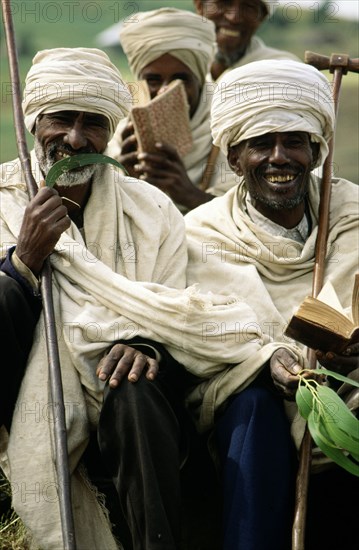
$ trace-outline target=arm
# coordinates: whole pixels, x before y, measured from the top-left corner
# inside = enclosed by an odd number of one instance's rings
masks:
[[[175,148],[167,144],[156,144],[157,153],[138,153],[138,159],[139,163],[134,166],[138,178],[145,180],[160,189],[172,198],[174,202],[183,206],[190,210],[200,205],[213,199],[214,196],[201,190],[194,185],[189,178],[185,167]]]

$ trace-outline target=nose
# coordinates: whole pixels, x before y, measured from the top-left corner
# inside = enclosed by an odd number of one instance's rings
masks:
[[[84,134],[84,129],[82,123],[78,121],[75,121],[71,128],[69,128],[64,138],[64,142],[71,146],[75,150],[81,149],[87,145],[87,139]]]
[[[170,83],[170,81],[163,81],[161,84],[159,89],[158,90],[156,95],[159,95],[165,92],[167,89]]]
[[[242,16],[241,13],[242,9],[241,7],[232,5],[233,6],[224,6],[224,18],[231,23],[237,24],[238,23],[242,20]]]
[[[269,159],[269,163],[274,164],[280,165],[288,163],[289,161],[287,153],[287,150],[283,143],[281,143],[278,139],[273,145],[270,151]]]

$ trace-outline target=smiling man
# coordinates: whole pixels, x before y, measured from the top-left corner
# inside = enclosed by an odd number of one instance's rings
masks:
[[[264,332],[272,339],[247,361],[214,378],[192,395],[193,406],[199,409],[199,424],[203,430],[214,430],[213,440],[219,460],[223,486],[223,502],[224,550],[287,550],[290,546],[290,532],[294,485],[291,475],[292,459],[289,438],[289,426],[283,410],[283,397],[292,399],[298,384],[297,374],[306,352],[299,344],[295,354],[279,349],[273,353],[272,343],[289,343],[283,332],[290,318],[305,296],[311,294],[315,244],[318,231],[319,203],[321,182],[311,171],[325,159],[334,125],[334,111],[327,79],[313,67],[290,60],[257,61],[225,74],[212,103],[212,133],[214,141],[228,157],[231,167],[242,180],[237,187],[185,216],[189,246],[188,282],[199,284],[202,289],[230,293],[234,291],[252,307]],[[350,307],[354,276],[358,269],[359,186],[342,179],[333,178],[324,282],[331,280],[343,306]],[[358,366],[358,350],[353,347],[345,357],[316,350],[318,359],[328,369],[349,372]],[[335,502],[349,502],[343,517],[354,526],[353,501],[345,492],[354,482],[346,472],[330,485],[344,490]],[[333,525],[324,548],[339,548],[344,528]],[[304,426],[298,417],[292,425],[295,442],[299,445]],[[315,548],[316,534],[312,529],[309,533],[308,548]],[[326,512],[317,517],[317,527],[326,522]],[[288,417],[293,403],[285,400]]]
[[[216,55],[211,67],[211,77],[216,80],[226,71],[254,61],[265,59],[298,59],[294,55],[288,52],[266,46],[262,40],[254,35],[269,13],[269,2],[262,0],[193,0],[197,12],[215,23],[217,47]]]

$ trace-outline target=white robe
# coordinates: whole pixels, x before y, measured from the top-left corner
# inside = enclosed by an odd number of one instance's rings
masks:
[[[300,61],[297,56],[290,52],[270,47],[265,44],[263,40],[256,36],[253,35],[244,55],[237,61],[222,73],[217,80],[217,82],[229,71],[252,62],[269,59],[291,59],[296,61]],[[212,78],[209,74],[208,78],[211,82]]]
[[[309,199],[310,213],[313,225],[311,233],[304,244],[279,236],[274,236],[255,224],[246,213],[244,183],[232,189],[225,195],[199,207],[185,216],[189,253],[188,284],[199,283],[202,291],[210,290],[224,294],[235,293],[256,312],[261,331],[270,339],[270,343],[259,347],[256,353],[243,363],[219,373],[210,380],[206,380],[192,394],[189,399],[192,409],[197,412],[197,419],[201,429],[206,430],[213,426],[215,412],[231,394],[242,390],[255,378],[271,355],[275,344],[286,347],[291,341],[284,336],[284,330],[291,316],[306,295],[310,295],[313,275],[315,242],[317,236],[320,181],[313,175],[310,182]],[[344,308],[350,307],[355,274],[359,267],[359,186],[344,180],[333,179],[325,278],[331,281]],[[303,424],[297,417],[292,428],[297,443],[302,433]],[[247,328],[241,323],[241,333]]]

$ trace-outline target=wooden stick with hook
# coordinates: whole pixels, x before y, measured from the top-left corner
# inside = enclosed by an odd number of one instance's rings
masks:
[[[333,159],[334,153],[334,136],[329,143],[329,153],[323,167],[319,212],[318,233],[315,250],[315,261],[312,288],[312,296],[317,296],[323,284],[328,233]],[[306,427],[300,450],[299,465],[296,483],[296,494],[294,519],[292,533],[292,550],[304,550],[307,502],[312,446],[309,431]],[[359,59],[351,59],[345,54],[333,54],[329,57],[311,52],[305,52],[305,62],[321,70],[329,69],[333,76],[333,98],[335,111],[337,115],[342,76],[349,72],[359,72]],[[309,368],[314,369],[316,365],[316,358],[314,350],[308,350],[308,356]]]
[[[41,276],[41,285],[46,334],[46,339],[49,367],[49,376],[54,418],[54,432],[58,491],[63,543],[63,549],[68,550],[75,550],[75,539],[74,524],[72,512],[70,478],[68,462],[67,439],[65,412],[56,328],[52,294],[52,274],[49,259],[44,264]],[[17,54],[10,0],[2,0],[2,9],[8,54],[10,75],[13,89],[12,98],[15,129],[19,157],[27,188],[30,199],[34,197],[38,190],[38,187],[32,173],[30,158],[26,141],[26,134],[21,105],[21,92]]]

